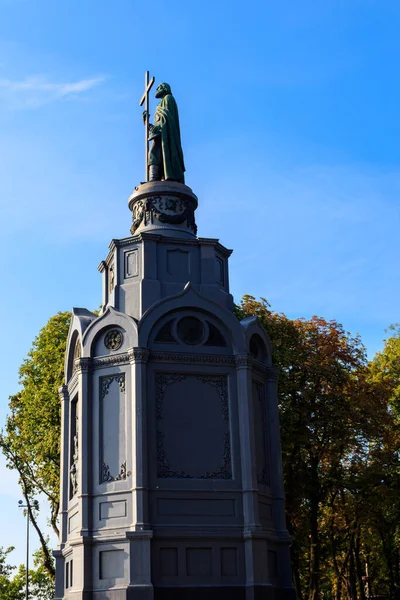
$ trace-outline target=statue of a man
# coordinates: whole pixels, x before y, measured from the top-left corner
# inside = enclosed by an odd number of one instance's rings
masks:
[[[170,85],[166,83],[160,83],[156,90],[155,97],[161,99],[155,110],[154,124],[149,123],[149,139],[152,143],[148,154],[149,176],[149,181],[170,180],[184,183],[184,175],[185,169],[181,142],[178,109],[175,99],[172,95]],[[144,121],[149,117],[145,110],[143,114]]]

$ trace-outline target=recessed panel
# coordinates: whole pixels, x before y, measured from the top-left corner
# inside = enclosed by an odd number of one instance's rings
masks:
[[[69,522],[68,526],[69,532],[70,533],[76,529],[78,527],[79,523],[79,513],[77,512],[75,513],[69,517]]]
[[[124,550],[110,550],[108,551],[103,551],[99,553],[100,567],[100,579],[109,579],[124,578]]]
[[[99,470],[99,478],[101,484],[106,482],[124,480],[131,474],[127,470],[126,460],[125,435],[126,426],[125,403],[125,376],[122,372],[118,374],[101,377],[99,381],[100,391],[100,436],[101,452]]]
[[[180,498],[158,498],[157,503],[157,512],[159,516],[206,516],[210,517],[229,516],[235,516],[235,499],[216,499],[208,498],[204,499],[198,498],[194,499]]]
[[[229,405],[227,376],[207,376],[165,373],[156,373],[157,459],[157,476],[165,478],[232,479],[229,419]]]
[[[220,549],[221,561],[221,572],[222,576],[237,576],[238,574],[237,553],[237,549],[233,547],[226,547]]]
[[[160,571],[161,575],[166,576],[178,576],[178,553],[177,548],[160,548]]]
[[[138,275],[138,250],[136,249],[125,253],[125,278],[134,277]]]
[[[212,548],[187,548],[186,553],[186,558],[187,576],[212,576]]]
[[[127,514],[127,504],[125,500],[117,501],[104,502],[100,503],[100,520],[125,517]]]

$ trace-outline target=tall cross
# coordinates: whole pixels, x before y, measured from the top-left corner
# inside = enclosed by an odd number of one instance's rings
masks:
[[[145,90],[140,100],[139,106],[145,105],[146,117],[144,122],[145,128],[145,182],[147,182],[149,177],[148,158],[148,149],[149,127],[149,93],[155,81],[153,76],[149,82],[149,71],[145,71]]]

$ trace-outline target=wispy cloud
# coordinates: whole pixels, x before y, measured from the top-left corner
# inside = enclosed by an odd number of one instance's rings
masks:
[[[4,78],[0,78],[0,100],[10,109],[37,108],[55,101],[75,97],[88,92],[99,85],[104,82],[105,78],[101,76],[85,79],[74,82],[54,82],[48,81],[44,76],[32,76],[19,81]]]

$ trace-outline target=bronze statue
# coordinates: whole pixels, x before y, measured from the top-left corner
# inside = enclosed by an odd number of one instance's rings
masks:
[[[161,99],[155,110],[154,124],[149,123],[148,93],[154,81],[148,82],[148,71],[145,82],[146,88],[140,104],[146,103],[146,108],[143,113],[143,118],[146,129],[146,174],[149,181],[169,180],[184,183],[184,175],[185,169],[181,142],[178,109],[169,84],[163,82],[157,87],[155,97]],[[147,152],[148,141],[152,142],[149,151]]]

